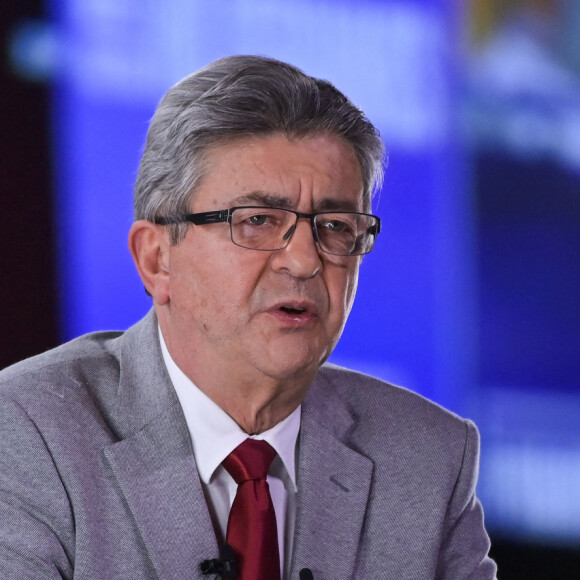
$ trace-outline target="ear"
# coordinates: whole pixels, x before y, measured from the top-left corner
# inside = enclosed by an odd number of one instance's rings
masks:
[[[155,304],[164,305],[169,302],[169,249],[170,245],[169,234],[166,228],[146,220],[137,220],[131,227],[128,240],[129,248],[141,279],[147,291],[153,297]]]

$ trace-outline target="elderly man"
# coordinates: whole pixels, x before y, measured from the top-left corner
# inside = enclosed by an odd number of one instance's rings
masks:
[[[324,362],[340,337],[354,299],[361,257],[372,250],[381,221],[371,214],[371,195],[382,176],[383,147],[376,129],[350,101],[328,82],[309,77],[290,65],[264,58],[239,56],[221,59],[181,81],[162,100],[152,121],[135,188],[135,221],[129,235],[129,246],[144,285],[154,304],[151,313],[126,332],[94,333],[3,371],[0,383],[0,577],[10,579],[173,579],[218,577],[242,580],[315,579],[495,579],[481,507],[475,496],[479,438],[474,425],[405,390]]]

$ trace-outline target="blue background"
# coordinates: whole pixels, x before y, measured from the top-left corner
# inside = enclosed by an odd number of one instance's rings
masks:
[[[476,421],[482,431],[482,464],[479,488],[491,531],[536,540],[580,545],[580,364],[579,255],[580,85],[573,41],[580,29],[580,14],[570,3],[550,13],[517,7],[507,17],[500,9],[493,19],[475,0],[473,16],[464,3],[439,0],[374,1],[180,0],[53,0],[54,152],[57,174],[59,292],[63,340],[94,330],[129,327],[151,307],[126,249],[126,236],[132,220],[132,186],[149,118],[162,94],[180,78],[222,55],[253,52],[283,59],[334,83],[364,110],[381,131],[390,156],[385,185],[373,204],[384,222],[377,249],[363,261],[358,297],[346,330],[332,360],[408,387]],[[471,20],[483,28],[471,43],[466,40]]]

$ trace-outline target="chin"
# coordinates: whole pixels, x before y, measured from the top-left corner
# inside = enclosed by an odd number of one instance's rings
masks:
[[[317,371],[331,353],[331,349],[324,349],[323,352],[310,349],[299,349],[285,348],[274,352],[270,351],[267,361],[262,366],[264,373],[273,378],[284,380],[298,379],[302,377],[307,377],[310,379]]]

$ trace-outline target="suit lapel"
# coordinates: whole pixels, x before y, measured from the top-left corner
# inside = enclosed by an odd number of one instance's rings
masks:
[[[159,577],[165,580],[180,578],[202,578],[198,565],[203,559],[218,558],[218,546],[197,470],[189,434],[183,413],[163,362],[157,334],[157,319],[152,311],[145,319],[126,332],[120,342],[120,378],[115,390],[102,400],[111,426],[117,434],[119,440],[104,449],[105,458],[119,486]]]
[[[105,448],[105,456],[116,478],[160,578],[164,579],[185,578],[200,578],[199,563],[205,559],[217,557],[218,547],[188,438],[187,430],[177,412],[168,412],[132,436]]]
[[[353,426],[353,420],[332,393],[325,393],[325,400],[316,402],[316,388],[315,384],[303,406],[297,483],[298,487],[298,503],[293,555],[290,578],[298,578],[299,571],[305,567],[311,569],[316,580],[352,577],[357,556],[370,487],[373,468],[373,462],[344,443],[348,429]],[[332,415],[325,413],[324,409],[332,411]]]

